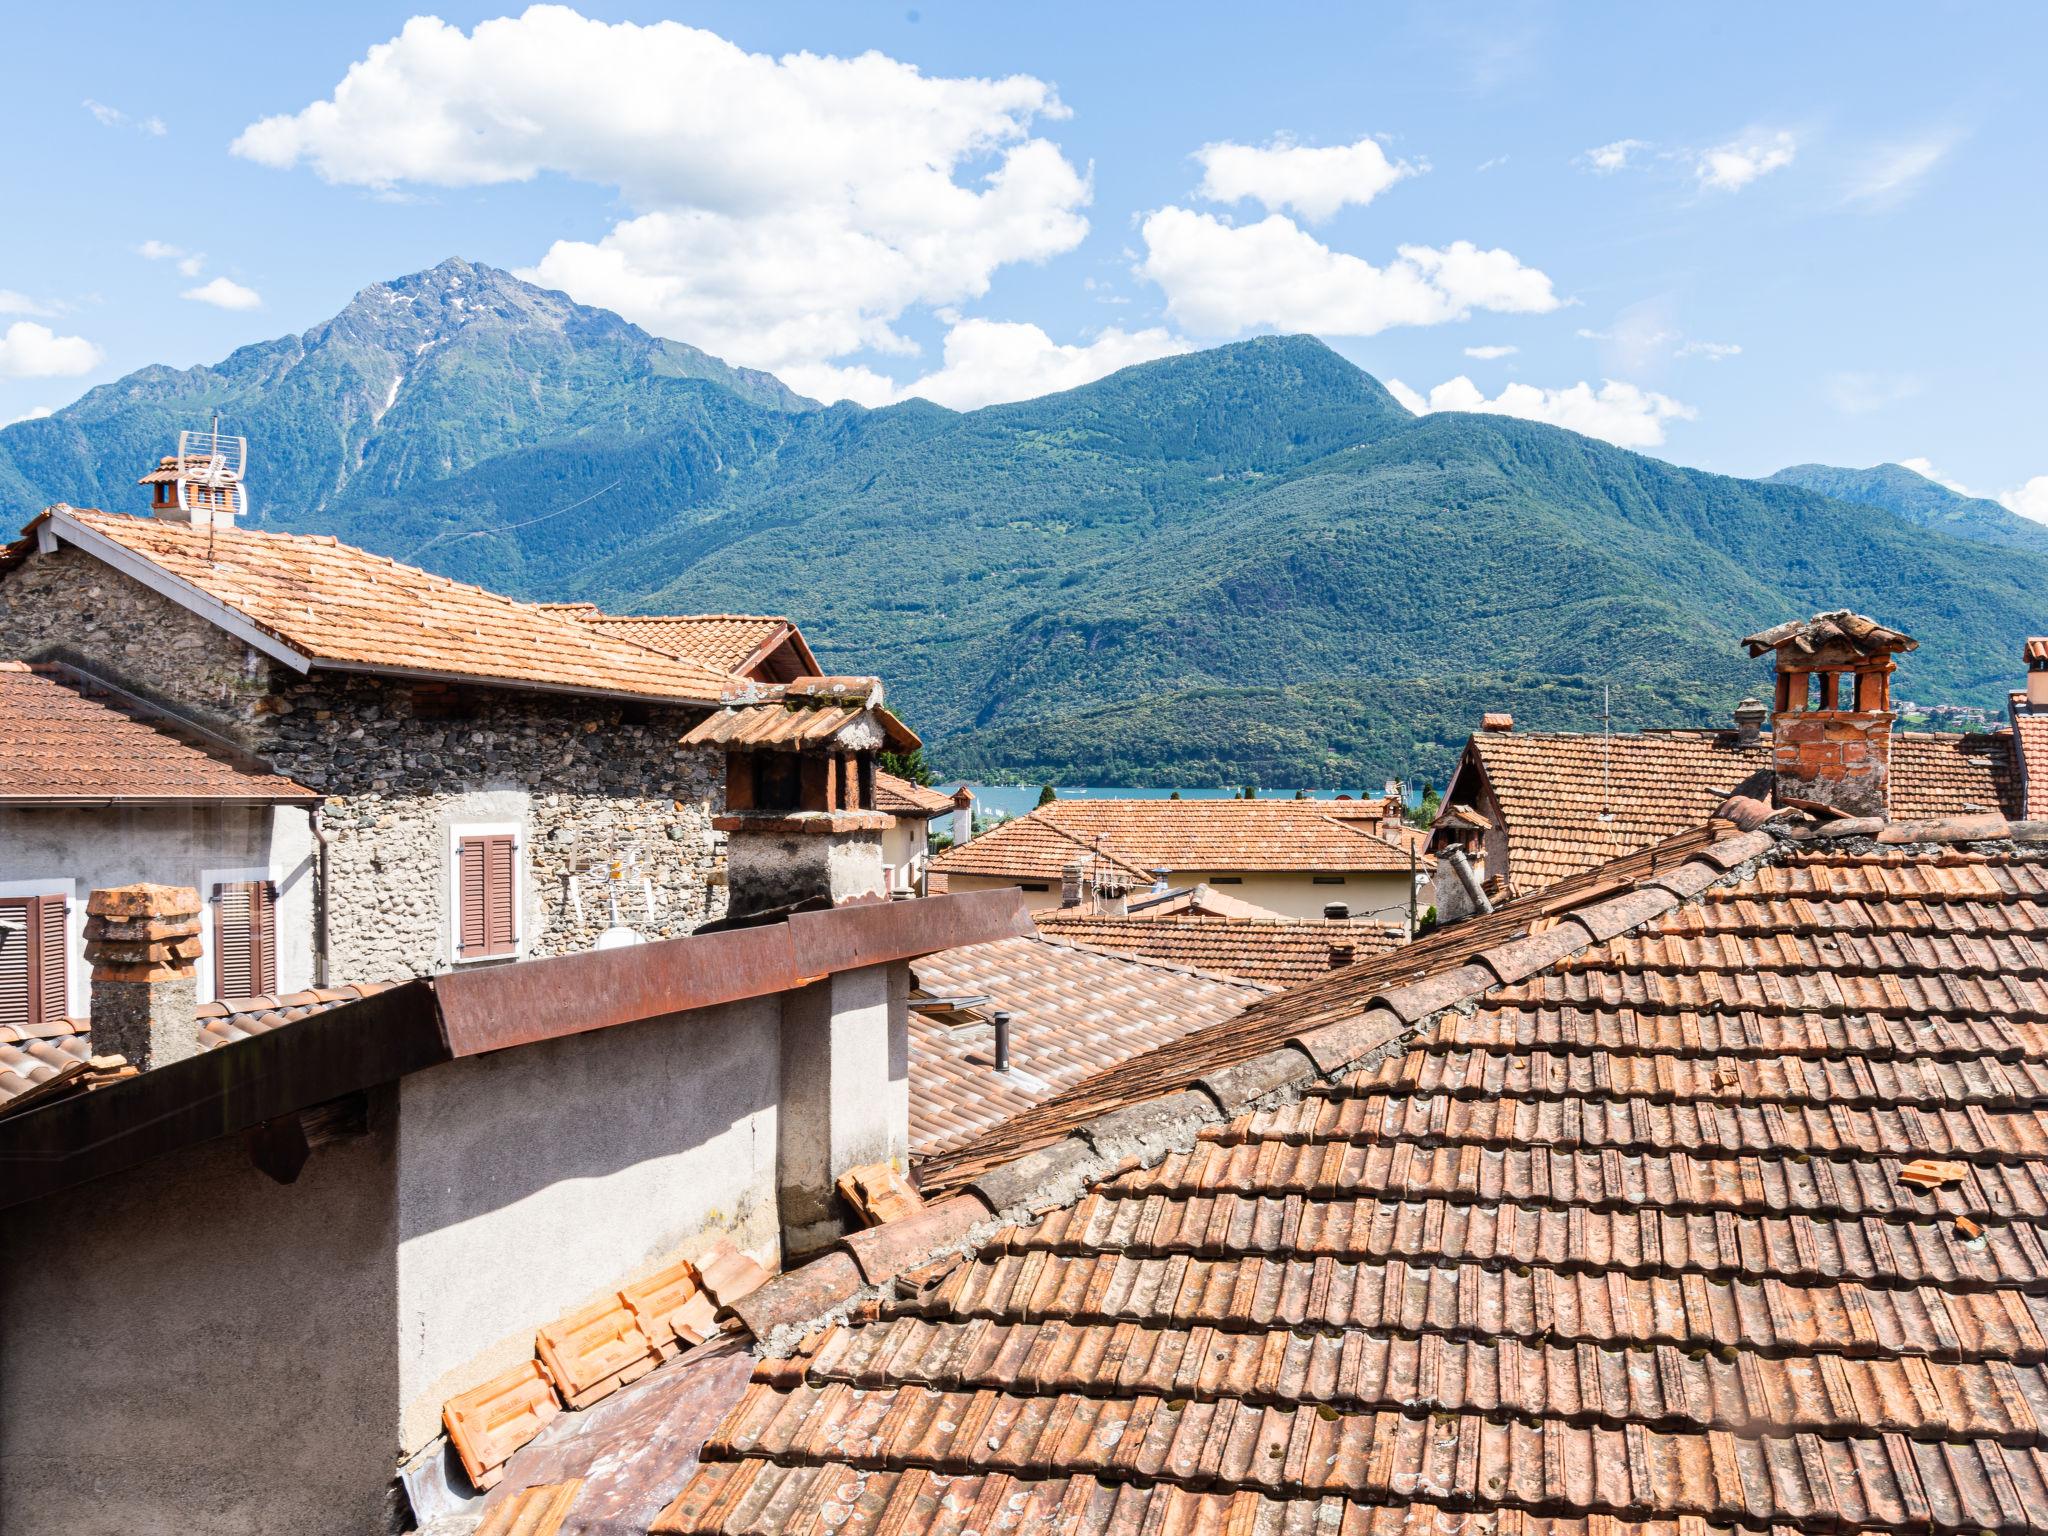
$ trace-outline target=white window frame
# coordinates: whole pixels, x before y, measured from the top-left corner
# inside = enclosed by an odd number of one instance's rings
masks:
[[[90,1011],[90,975],[84,957],[83,929],[85,920],[85,903],[77,896],[78,880],[58,877],[35,880],[0,881],[0,898],[30,898],[61,895],[66,899],[66,1011],[70,1018],[88,1018]]]
[[[443,872],[446,900],[448,953],[451,967],[522,960],[526,957],[527,832],[519,822],[462,822],[449,825]],[[513,899],[514,947],[510,955],[464,956],[461,951],[461,925],[460,844],[464,839],[509,835],[514,839]]]

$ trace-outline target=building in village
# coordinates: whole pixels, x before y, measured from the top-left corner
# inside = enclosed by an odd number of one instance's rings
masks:
[[[878,772],[875,780],[876,807],[894,817],[894,825],[884,833],[884,871],[886,887],[892,894],[918,896],[927,895],[933,821],[953,817],[955,798],[888,772]]]
[[[1206,884],[1271,915],[1300,919],[1332,916],[1404,922],[1422,861],[1389,836],[1396,817],[1381,800],[1074,800],[1055,800],[936,856],[931,868],[950,891],[1015,886],[1034,910],[1073,903],[1084,886],[1090,900]]]
[[[1438,857],[1457,849],[1493,896],[1524,894],[1694,826],[1728,795],[1761,784],[1772,770],[1774,743],[1801,718],[1854,715],[1857,711],[1804,712],[1789,699],[1768,706],[1749,699],[1736,708],[1733,728],[1722,730],[1666,730],[1611,734],[1520,731],[1508,714],[1491,714],[1468,741],[1445,795],[1428,847]],[[1973,811],[2022,815],[2024,733],[2018,728],[1984,733],[1933,733],[1890,729],[1890,709],[1884,739],[1889,814],[1906,821]],[[1456,875],[1444,868],[1435,879],[1438,895]],[[2048,742],[2037,748],[2037,761],[2048,765]],[[2035,777],[2048,781],[2047,765]]]
[[[675,936],[725,914],[723,766],[714,751],[678,751],[678,742],[728,700],[744,696],[771,702],[818,671],[802,635],[787,620],[762,616],[606,616],[588,605],[528,605],[323,538],[239,527],[241,485],[180,484],[175,455],[144,480],[154,488],[147,516],[53,506],[0,554],[0,656],[28,666],[15,690],[51,704],[93,700],[103,719],[175,736],[153,796],[139,780],[119,794],[42,794],[32,773],[19,791],[0,787],[0,920],[66,934],[49,955],[34,1010],[49,1014],[60,994],[74,1019],[83,994],[84,899],[91,888],[137,879],[195,885],[204,897],[202,995],[213,995],[222,974],[251,992],[274,994],[587,949],[615,922],[643,936]],[[878,875],[903,894],[920,890],[929,796],[876,777],[849,778],[871,813],[876,794],[909,800]],[[231,766],[238,800],[216,787],[180,798],[173,765],[199,753]],[[94,764],[93,726],[67,704],[74,746],[46,746],[76,768]],[[0,1008],[26,1007],[27,981],[0,970]],[[233,960],[215,938],[246,929],[251,964]],[[124,875],[109,852],[133,849]]]

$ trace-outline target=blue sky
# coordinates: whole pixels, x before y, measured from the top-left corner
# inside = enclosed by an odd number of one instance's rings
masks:
[[[1276,329],[1313,331],[1420,405],[1508,410],[1576,426],[1684,463],[1751,475],[1804,459],[1856,465],[1907,459],[2048,519],[2047,339],[2048,113],[2037,85],[2048,11],[2036,6],[1305,6],[840,4],[439,8],[435,22],[409,6],[40,7],[10,25],[17,67],[0,108],[11,155],[0,290],[0,422],[154,361],[187,366],[330,317],[361,286],[459,255],[519,270],[814,392],[882,401],[909,388],[961,407],[1064,385],[1134,359]]]

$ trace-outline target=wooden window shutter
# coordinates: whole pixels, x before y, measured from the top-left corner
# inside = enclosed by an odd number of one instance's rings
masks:
[[[68,961],[67,902],[62,895],[0,899],[0,916],[19,931],[0,947],[0,1025],[18,1029],[57,1021],[68,1017]]]
[[[461,839],[458,845],[458,906],[459,956],[467,959],[515,954],[517,947],[516,874],[516,837],[507,833]]]
[[[214,888],[214,994],[217,999],[238,998],[274,994],[277,986],[275,892],[269,881],[221,883]]]

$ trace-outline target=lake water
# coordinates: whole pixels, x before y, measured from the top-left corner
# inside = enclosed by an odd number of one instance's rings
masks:
[[[1026,814],[1038,805],[1039,786],[968,784],[975,797],[977,813],[1019,815]],[[1113,799],[1168,799],[1175,791],[1170,787],[1127,787],[1057,786],[1057,795],[1064,800]],[[1354,799],[1375,798],[1384,792],[1382,786],[1369,788],[1315,789],[1305,791],[1311,799],[1332,799],[1346,793]],[[1220,788],[1181,788],[1179,792],[1183,800],[1209,800],[1238,798],[1239,790]],[[1297,791],[1293,788],[1260,789],[1258,798],[1266,800],[1293,800]],[[941,780],[936,787],[950,793],[959,782]],[[1419,792],[1411,787],[1406,794],[1411,805],[1419,802]]]

